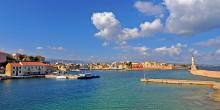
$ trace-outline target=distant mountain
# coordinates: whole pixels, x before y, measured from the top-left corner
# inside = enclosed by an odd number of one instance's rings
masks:
[[[66,63],[79,64],[85,64],[92,63],[88,61],[76,60],[71,60],[59,59],[47,58],[46,61],[49,62],[51,63],[49,64],[54,64],[58,62],[59,63],[65,63],[68,64]]]

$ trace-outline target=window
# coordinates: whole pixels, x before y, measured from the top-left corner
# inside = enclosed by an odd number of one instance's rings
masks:
[[[12,68],[15,69],[15,67]]]
[[[21,71],[18,72],[21,73]]]

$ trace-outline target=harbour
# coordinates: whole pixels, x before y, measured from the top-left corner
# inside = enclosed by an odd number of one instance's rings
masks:
[[[0,83],[1,92],[0,96],[5,100],[0,103],[1,107],[4,107],[4,110],[10,110],[16,107],[16,108],[24,110],[34,109],[39,110],[51,110],[55,109],[64,110],[74,108],[74,110],[82,110],[80,109],[89,110],[105,109],[108,110],[126,110],[131,108],[135,110],[150,109],[176,110],[178,109],[185,110],[183,109],[191,110],[192,107],[195,110],[214,110],[218,109],[219,103],[214,101],[210,95],[212,95],[214,91],[211,87],[186,84],[186,86],[177,84],[157,84],[151,83],[147,84],[143,83],[140,83],[140,78],[142,78],[144,73],[148,78],[159,79],[178,79],[197,80],[218,81],[218,79],[209,78],[191,75],[185,70],[168,70],[164,71],[159,70],[155,71],[89,71],[102,77],[97,79],[91,80],[59,80],[43,78],[24,79],[14,80],[5,80]],[[17,104],[18,99],[23,101]],[[31,95],[33,94],[39,94],[37,95]]]
[[[0,4],[1,9],[0,16],[0,110],[220,110],[220,19],[220,0],[175,0],[64,0],[2,0]]]

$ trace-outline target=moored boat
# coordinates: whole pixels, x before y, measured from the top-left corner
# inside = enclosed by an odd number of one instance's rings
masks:
[[[78,72],[82,70],[77,69],[73,69],[69,71],[74,72]]]
[[[56,79],[67,79],[67,77],[65,76],[56,76]]]
[[[79,79],[88,79],[99,78],[101,77],[97,75],[93,75],[90,73],[87,73],[83,74],[79,74],[78,80]]]

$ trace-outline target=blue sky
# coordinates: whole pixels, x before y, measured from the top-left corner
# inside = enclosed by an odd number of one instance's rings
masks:
[[[190,62],[191,53],[194,53],[198,58],[200,63],[210,63],[208,64],[218,63],[220,52],[220,27],[220,23],[218,19],[220,19],[220,13],[219,9],[220,3],[218,0],[213,0],[210,4],[208,0],[197,0],[193,1],[181,0],[143,0],[141,1],[135,0],[54,0],[9,0],[0,2],[0,37],[1,41],[0,46],[0,50],[6,51],[10,53],[19,52],[32,55],[42,55],[48,58],[69,59],[73,59],[97,61],[104,61],[127,60],[136,61],[151,60],[169,62],[176,62],[183,63]]]

